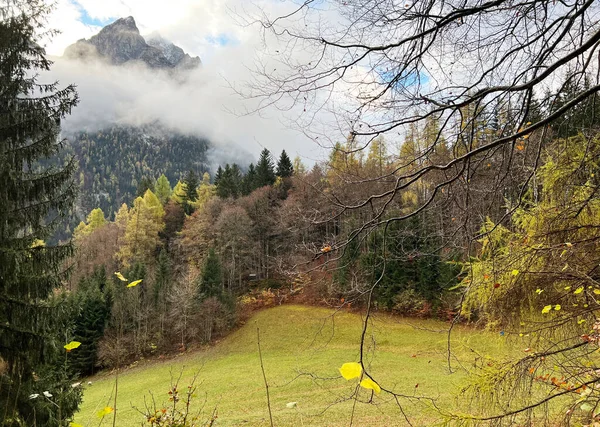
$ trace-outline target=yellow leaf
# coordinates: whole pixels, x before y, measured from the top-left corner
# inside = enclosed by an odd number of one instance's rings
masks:
[[[82,344],[79,342],[75,341],[71,341],[71,342],[65,345],[64,346],[64,347],[67,351],[68,352],[79,347]]]
[[[582,293],[584,289],[584,287],[580,287],[578,288],[574,291],[574,295],[575,293],[576,295]]]
[[[101,410],[97,412],[97,416],[100,418],[102,418],[107,415],[113,412],[114,410],[114,408],[108,406],[106,407],[105,407]]]
[[[566,286],[564,289],[567,291],[569,291],[571,288],[571,286]]]
[[[576,322],[580,325],[584,323],[585,321],[586,323],[586,319],[581,319]]]
[[[69,426],[72,427],[83,427],[83,425],[77,423],[71,422],[70,422]]]
[[[537,290],[536,288],[536,292],[538,295],[542,293],[543,292],[545,291],[543,290],[538,288]]]
[[[359,363],[353,362],[345,363],[339,369],[342,376],[347,380],[359,377],[362,372],[362,367]]]
[[[600,295],[600,289],[594,289],[594,294],[599,295]]]
[[[140,279],[135,281],[134,281],[128,284],[127,286],[128,288],[137,286],[138,284],[142,282],[142,279]]]
[[[552,305],[549,305],[545,306],[542,310],[542,314],[544,314],[549,313],[552,308]]]
[[[114,274],[116,275],[119,280],[126,282],[129,280],[127,279],[119,272],[115,272]]]
[[[572,248],[573,244],[569,242],[566,242],[565,245],[570,248],[571,246]]]
[[[517,276],[519,274],[519,270],[514,269],[511,274],[514,276]]]
[[[367,389],[372,389],[376,394],[380,394],[381,390],[380,386],[374,381],[371,379],[367,377],[368,378],[364,378],[360,383],[360,386]]]
[[[554,310],[558,311],[561,310],[561,305],[557,304],[556,306],[555,304]]]

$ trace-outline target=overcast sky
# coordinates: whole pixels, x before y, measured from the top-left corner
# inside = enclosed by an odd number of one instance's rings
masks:
[[[102,27],[121,17],[133,16],[142,35],[156,32],[181,47],[192,56],[199,56],[203,63],[203,68],[193,75],[186,85],[177,84],[163,74],[152,71],[125,69],[107,69],[96,64],[76,66],[56,58],[52,74],[63,83],[77,83],[81,101],[66,125],[69,130],[84,126],[89,129],[113,121],[128,123],[150,121],[157,117],[165,119],[169,125],[208,137],[226,155],[230,153],[233,159],[250,161],[247,152],[256,157],[263,146],[269,149],[277,156],[284,147],[290,156],[300,155],[308,165],[323,158],[326,154],[319,146],[287,124],[288,115],[275,110],[266,111],[263,115],[241,116],[230,111],[240,112],[250,105],[230,90],[228,82],[240,85],[250,77],[248,68],[252,66],[257,50],[264,49],[258,28],[239,25],[236,13],[246,17],[260,9],[272,14],[288,12],[294,3],[275,0],[262,0],[251,3],[244,0],[59,0],[49,20],[49,27],[62,31],[46,44],[47,52],[53,56],[61,56],[67,46],[82,38],[88,38],[100,31]],[[242,148],[232,152],[231,143]]]

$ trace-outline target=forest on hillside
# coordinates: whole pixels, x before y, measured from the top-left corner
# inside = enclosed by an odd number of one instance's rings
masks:
[[[155,167],[149,150],[123,155],[128,138],[119,128],[86,140],[79,148],[93,175],[82,173],[61,135],[60,123],[79,103],[76,86],[40,82],[38,73],[53,66],[38,42],[46,30],[47,5],[41,0],[30,0],[18,5],[0,1],[0,217],[0,412],[3,426],[70,426],[83,394],[82,380],[102,369],[117,372],[137,360],[188,351],[224,336],[260,308],[294,302],[360,312],[364,322],[355,360],[339,368],[343,379],[361,378],[350,398],[357,404],[376,404],[381,397],[393,401],[409,426],[403,407],[417,400],[435,403],[435,398],[383,389],[369,367],[378,349],[369,343],[374,313],[441,319],[448,323],[447,370],[456,370],[449,338],[455,325],[463,323],[521,341],[505,359],[476,354],[471,383],[459,392],[466,412],[439,414],[446,423],[458,425],[593,425],[600,422],[597,357],[600,340],[599,204],[600,114],[598,70],[595,59],[600,45],[600,10],[594,0],[574,0],[570,2],[492,0],[405,3],[337,2],[340,33],[330,32],[311,18],[328,18],[309,0],[281,18],[259,17],[264,38],[274,37],[282,46],[280,71],[257,67],[242,96],[300,112],[296,124],[328,151],[326,160],[306,166],[301,159],[263,149],[256,164],[221,164],[210,177],[202,156],[191,158],[193,140],[184,139],[175,153],[188,168],[179,177],[171,163]],[[67,242],[56,245],[50,240],[60,221],[70,220],[80,186],[90,208]],[[299,64],[288,48],[298,43],[322,59]],[[117,379],[112,402],[98,414],[117,423]],[[327,90],[347,98],[322,101]],[[329,128],[316,125],[316,117],[325,117]],[[298,32],[296,16],[306,18]],[[99,187],[112,189],[99,199]],[[174,147],[154,141],[168,152]]]

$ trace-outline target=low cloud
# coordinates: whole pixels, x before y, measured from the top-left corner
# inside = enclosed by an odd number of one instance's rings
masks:
[[[232,90],[230,83],[238,87],[251,78],[250,71],[263,42],[256,27],[240,27],[230,13],[236,6],[237,0],[229,1],[227,5],[215,0],[207,0],[200,4],[194,1],[178,0],[178,11],[166,14],[161,18],[160,7],[164,7],[164,2],[140,2],[120,0],[101,2],[61,0],[50,24],[64,33],[45,47],[53,55],[54,65],[44,80],[59,80],[62,85],[75,84],[81,101],[62,125],[66,136],[82,130],[95,131],[117,124],[128,125],[141,125],[158,121],[168,128],[209,139],[213,147],[209,156],[215,163],[236,162],[244,165],[255,159],[263,148],[268,148],[277,157],[283,148],[292,156],[299,155],[310,165],[317,157],[318,147],[300,132],[288,126],[287,112],[267,108],[258,115],[243,115],[235,114],[250,110],[257,104],[241,97]],[[67,45],[98,32],[101,28],[81,22],[84,15],[100,20],[127,15],[133,15],[142,34],[156,31],[192,55],[199,55],[204,66],[191,72],[183,79],[172,75],[167,71],[149,69],[141,65],[112,66],[101,61],[70,60],[60,56]]]
[[[210,156],[215,163],[236,162],[244,165],[249,163],[263,147],[270,149],[276,157],[284,147],[291,155],[298,153],[309,155],[311,150],[303,150],[308,145],[302,135],[284,127],[276,116],[266,117],[236,115],[231,111],[241,111],[247,107],[246,101],[234,93],[221,71],[229,68],[229,77],[235,79],[231,72],[243,67],[240,62],[230,60],[244,55],[242,46],[230,46],[229,50],[239,50],[239,55],[229,55],[182,76],[173,74],[169,71],[149,69],[141,64],[128,64],[124,66],[113,66],[98,60],[82,61],[57,58],[47,78],[60,81],[61,85],[76,84],[80,99],[80,103],[63,123],[63,132],[68,135],[84,130],[91,132],[101,130],[116,124],[139,126],[157,121],[166,127],[182,133],[207,138],[213,146],[213,152]]]

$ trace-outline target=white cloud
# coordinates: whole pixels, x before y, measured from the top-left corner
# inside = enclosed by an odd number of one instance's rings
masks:
[[[61,31],[50,40],[45,43],[46,50],[51,55],[62,55],[65,47],[82,38],[88,38],[99,31],[100,28],[92,25],[88,25],[81,22],[82,14],[81,9],[70,0],[57,0],[55,8],[48,21],[48,28]]]

